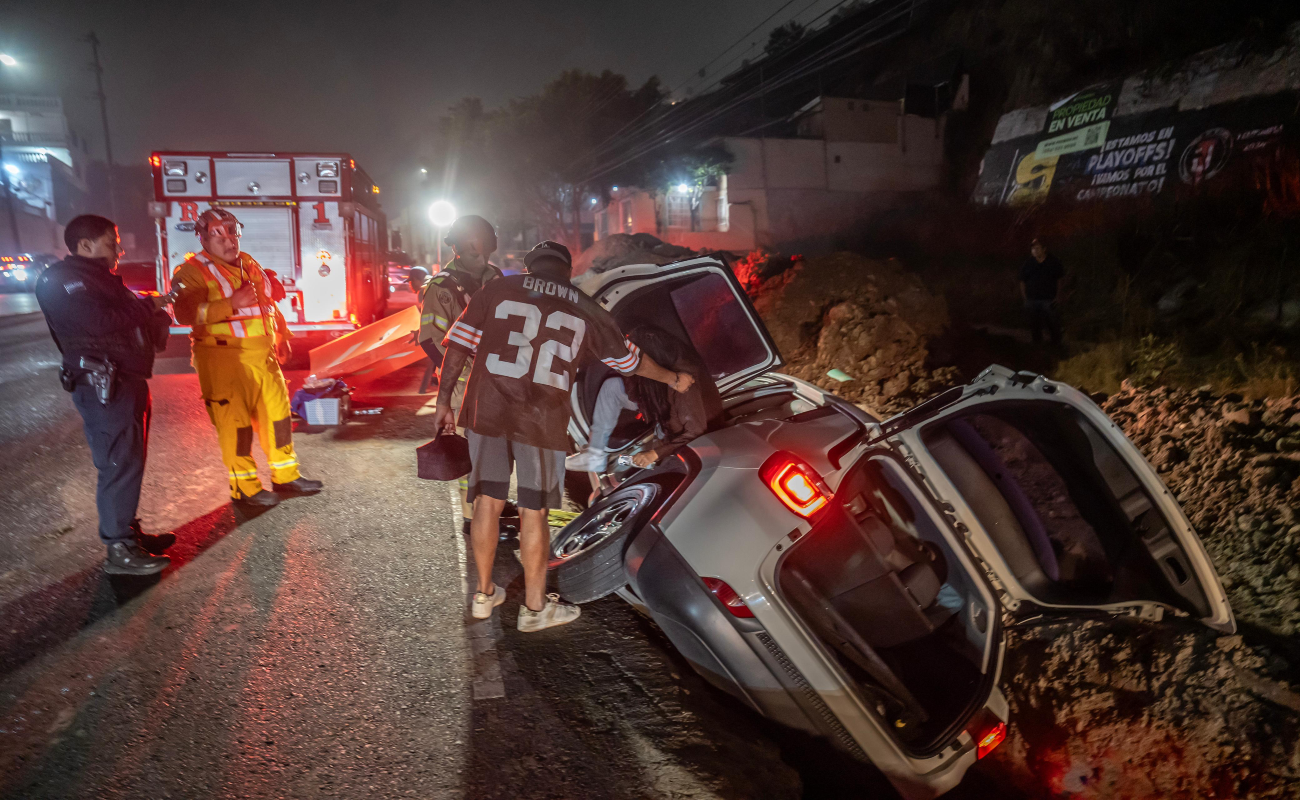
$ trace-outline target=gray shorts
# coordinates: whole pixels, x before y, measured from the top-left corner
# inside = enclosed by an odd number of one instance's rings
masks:
[[[562,489],[565,472],[565,451],[545,449],[510,441],[504,438],[484,437],[468,429],[467,436],[472,464],[466,501],[471,503],[479,494],[499,500],[508,500],[512,470],[517,467],[517,505],[521,508],[536,510],[561,508],[562,504]]]

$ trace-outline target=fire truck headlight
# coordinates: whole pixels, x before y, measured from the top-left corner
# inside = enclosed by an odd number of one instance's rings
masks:
[[[331,272],[330,265],[322,263],[318,270],[319,275],[323,277],[327,277]]]
[[[28,276],[27,270],[21,268],[15,269],[12,273],[14,278],[19,281],[25,281]]]

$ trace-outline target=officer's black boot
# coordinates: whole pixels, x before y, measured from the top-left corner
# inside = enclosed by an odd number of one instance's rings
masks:
[[[177,539],[173,532],[167,532],[159,534],[152,534],[143,532],[139,518],[133,520],[130,526],[135,535],[135,541],[146,551],[151,554],[160,555],[173,545]]]
[[[273,483],[273,489],[276,494],[290,497],[312,495],[320,492],[323,488],[323,482],[300,477],[287,483]]]
[[[242,495],[234,500],[235,504],[248,508],[269,508],[278,504],[280,501],[279,495],[261,488],[258,492],[250,496],[246,495]]]
[[[104,566],[105,573],[115,575],[146,576],[154,575],[165,569],[170,563],[170,559],[166,556],[151,555],[135,542],[127,541],[108,544],[107,556]]]

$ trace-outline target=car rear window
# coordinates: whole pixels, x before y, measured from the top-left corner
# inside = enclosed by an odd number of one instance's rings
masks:
[[[671,291],[671,300],[694,346],[715,381],[736,374],[767,360],[769,348],[756,330],[747,312],[728,281],[720,275],[709,273]]]

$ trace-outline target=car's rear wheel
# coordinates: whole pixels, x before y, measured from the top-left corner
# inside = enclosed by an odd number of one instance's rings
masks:
[[[609,595],[626,585],[623,557],[629,539],[642,525],[652,509],[660,488],[656,483],[643,483],[618,489],[598,501],[553,536],[551,544],[552,555],[548,568],[548,584],[566,600],[576,603],[586,603]]]

